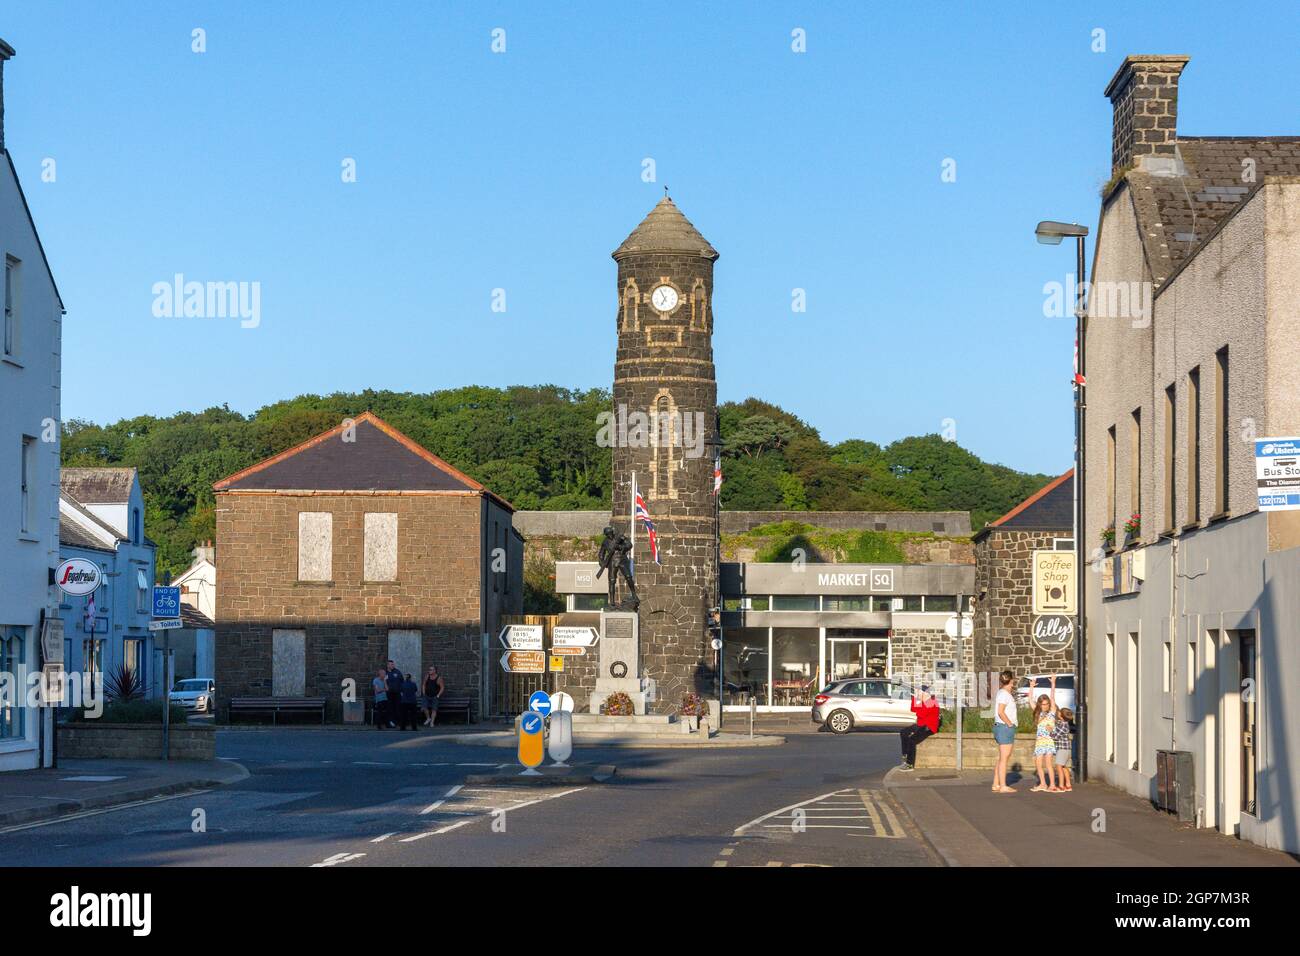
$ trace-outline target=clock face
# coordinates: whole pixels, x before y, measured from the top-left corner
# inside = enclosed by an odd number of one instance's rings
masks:
[[[678,306],[678,293],[673,287],[666,285],[660,285],[651,292],[651,302],[655,309],[664,314],[672,311]]]

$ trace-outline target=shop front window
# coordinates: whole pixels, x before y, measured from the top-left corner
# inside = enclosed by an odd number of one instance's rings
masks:
[[[607,596],[603,594],[590,594],[581,593],[572,595],[572,611],[598,611],[604,608],[607,600]]]
[[[766,628],[740,628],[726,630],[724,637],[724,665],[723,694],[725,704],[747,705],[754,700],[760,707],[770,703],[768,683],[768,632]]]
[[[811,706],[813,697],[823,682],[818,669],[818,654],[819,632],[816,628],[774,628],[772,642],[772,703],[782,706]]]
[[[867,612],[871,611],[871,596],[824,596],[824,611],[848,611]]]
[[[25,628],[19,627],[0,629],[0,671],[5,676],[0,683],[0,739],[22,738],[24,734],[24,698],[26,683]]]
[[[926,612],[942,612],[955,613],[957,608],[955,595],[926,595],[924,601],[924,608]]]
[[[772,597],[772,611],[819,611],[819,598],[815,595],[778,595]]]

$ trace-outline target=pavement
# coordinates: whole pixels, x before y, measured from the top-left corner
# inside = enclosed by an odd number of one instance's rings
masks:
[[[77,814],[90,810],[124,805],[176,794],[200,791],[237,782],[250,775],[245,768],[233,761],[148,761],[62,759],[57,768],[14,772],[0,774],[0,830]]]
[[[884,786],[899,802],[947,866],[1223,867],[1300,865],[1296,858],[1205,829],[1198,829],[1154,808],[1150,802],[1103,784],[1076,782],[1071,792],[1029,792],[1036,780],[1013,772],[1009,781],[1016,794],[993,794],[990,771],[929,770],[900,773],[896,768],[885,775]]]

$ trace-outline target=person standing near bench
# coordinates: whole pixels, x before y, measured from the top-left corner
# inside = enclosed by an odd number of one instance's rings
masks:
[[[401,709],[400,705],[404,680],[403,674],[390,658],[387,663],[386,671],[387,697],[389,708],[389,728],[396,728],[401,718]]]
[[[903,761],[898,768],[904,772],[914,771],[917,746],[930,736],[938,732],[940,715],[937,702],[931,695],[929,686],[923,686],[919,703],[915,695],[911,699],[911,710],[916,716],[916,723],[900,732]]]
[[[387,692],[387,674],[383,668],[379,668],[372,681],[373,701],[373,718],[376,729],[382,729],[388,721]]]
[[[406,674],[403,683],[400,698],[400,726],[402,730],[408,729],[414,732],[417,728],[418,700],[418,687],[412,678],[412,674]]]
[[[423,683],[423,702],[426,715],[424,726],[433,726],[436,721],[439,700],[445,689],[445,683],[436,666],[431,665],[428,670]]]

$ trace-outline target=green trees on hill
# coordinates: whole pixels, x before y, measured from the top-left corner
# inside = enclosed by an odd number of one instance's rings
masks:
[[[215,537],[213,482],[369,410],[523,510],[601,510],[610,508],[611,449],[597,446],[598,415],[612,408],[607,389],[576,390],[545,385],[503,388],[466,387],[421,394],[378,391],[303,396],[270,405],[247,417],[224,407],[164,417],[142,416],[104,425],[75,420],[64,424],[62,453],[65,466],[132,465],[139,469],[147,507],[146,532],[159,546],[159,572],[184,570],[195,543]],[[834,445],[824,442],[814,428],[776,406],[753,398],[719,407],[725,459],[722,508],[730,510],[969,510],[977,528],[1047,483],[1048,475],[1029,475],[988,463],[936,435],[904,439],[884,447],[857,438]]]

